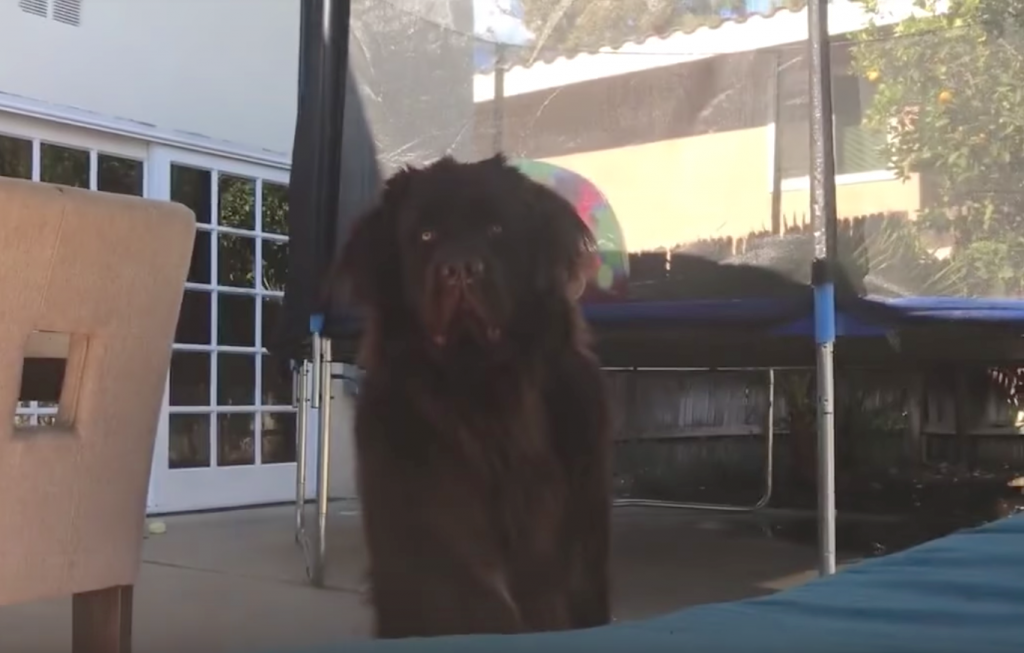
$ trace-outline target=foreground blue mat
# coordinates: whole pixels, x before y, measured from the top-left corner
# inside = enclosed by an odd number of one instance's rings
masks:
[[[562,653],[803,653],[975,653],[1024,651],[1024,514],[937,540],[909,550],[859,564],[833,577],[812,582],[792,590],[757,599],[696,607],[658,618],[583,631],[513,636],[478,636],[410,640],[347,642],[302,653],[527,653],[533,651],[558,651]]]

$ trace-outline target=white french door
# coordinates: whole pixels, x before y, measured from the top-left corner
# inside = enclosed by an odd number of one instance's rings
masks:
[[[160,513],[209,509],[287,501],[295,497],[297,433],[291,383],[268,356],[264,344],[279,315],[287,265],[287,170],[152,144],[149,149],[148,174],[150,197],[180,202],[195,211],[198,225],[192,260],[177,329],[153,463],[150,511]],[[313,491],[312,477],[306,491]]]

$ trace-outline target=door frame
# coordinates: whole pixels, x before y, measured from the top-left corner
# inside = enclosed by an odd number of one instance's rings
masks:
[[[297,468],[295,463],[178,469],[169,469],[169,373],[162,403],[151,472],[150,499],[147,509],[150,514],[181,512],[273,503],[294,499]],[[289,169],[158,144],[150,144],[148,160],[148,197],[160,200],[170,200],[172,163],[282,184],[289,183]],[[306,454],[309,468],[315,470],[317,455],[314,438],[307,438]],[[306,498],[315,496],[315,476],[307,475]],[[309,411],[310,432],[315,434],[316,411]],[[218,407],[212,407],[212,414],[216,414]]]

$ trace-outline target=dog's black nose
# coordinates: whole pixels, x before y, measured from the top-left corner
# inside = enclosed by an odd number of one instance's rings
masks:
[[[443,264],[440,269],[441,276],[443,281],[449,284],[464,284],[476,282],[483,276],[484,268],[483,262],[477,258],[471,258],[469,259],[455,261]]]

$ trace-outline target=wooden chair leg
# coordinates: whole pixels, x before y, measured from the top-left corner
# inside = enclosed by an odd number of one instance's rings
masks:
[[[72,653],[131,653],[133,586],[119,586],[74,595],[72,601]]]

